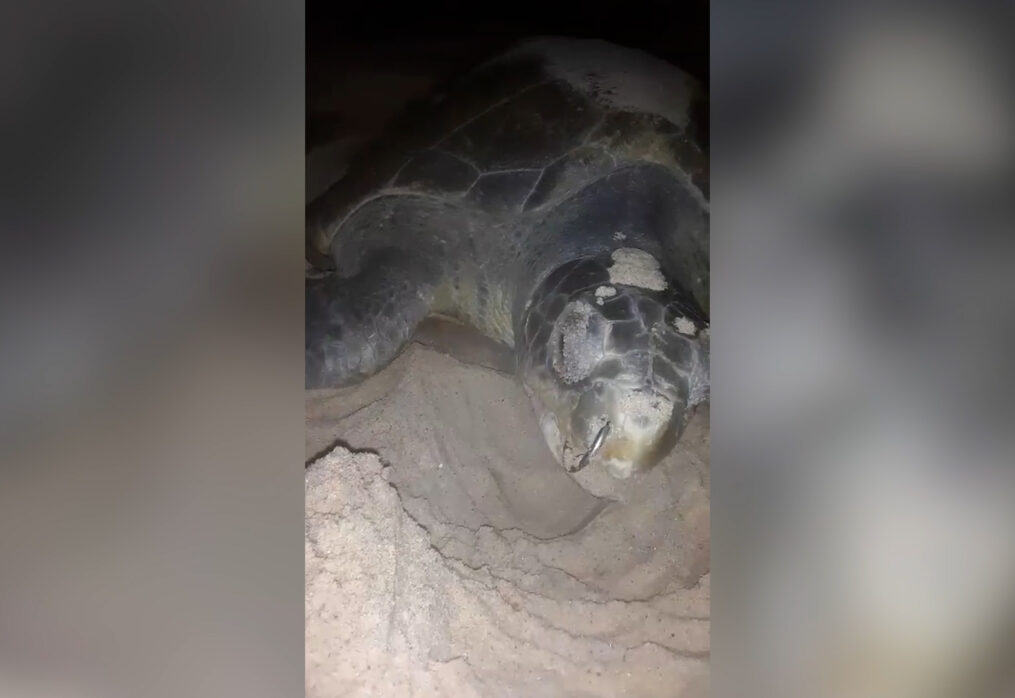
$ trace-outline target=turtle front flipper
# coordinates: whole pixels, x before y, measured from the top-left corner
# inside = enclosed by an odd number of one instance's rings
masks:
[[[438,276],[437,269],[399,250],[388,249],[375,252],[367,259],[355,276],[345,278],[332,274],[322,278],[306,280],[305,388],[341,387],[355,383],[377,372],[395,358],[411,337],[417,326],[429,311]]]

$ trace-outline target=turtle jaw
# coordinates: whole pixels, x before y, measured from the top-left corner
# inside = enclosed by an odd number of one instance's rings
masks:
[[[570,473],[586,468],[604,468],[615,479],[622,480],[652,468],[677,441],[685,421],[686,407],[680,399],[662,386],[633,385],[625,381],[599,381],[584,391],[564,391],[539,381],[525,381],[526,389],[536,413],[544,439],[555,458]],[[605,436],[597,439],[606,426]]]
[[[645,436],[623,437],[606,444],[598,458],[601,464],[612,477],[619,480],[628,479],[631,475],[647,471],[657,463],[666,450],[663,444],[669,441],[668,434],[671,430],[667,423],[657,433]]]
[[[630,389],[620,386],[607,392],[603,413],[607,415],[610,426],[608,434],[601,446],[589,459],[589,463],[597,467],[604,467],[613,478],[622,480],[653,467],[675,442],[677,429],[684,413],[683,406],[666,395],[649,388]],[[587,423],[588,419],[576,414],[574,418],[580,418]]]
[[[664,387],[626,381],[599,380],[582,391],[565,391],[550,389],[528,391],[545,440],[556,459],[569,472],[576,472],[585,468],[604,468],[613,478],[622,480],[652,468],[675,443],[679,435],[686,410],[678,395],[669,393]]]

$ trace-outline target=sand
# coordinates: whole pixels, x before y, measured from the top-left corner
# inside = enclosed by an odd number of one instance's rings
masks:
[[[389,368],[354,389],[308,392],[306,404],[306,691],[308,696],[703,696],[707,694],[709,641],[708,515],[708,410],[698,411],[680,445],[652,472],[622,484],[585,470],[579,483],[551,458],[521,387],[511,374],[504,349],[441,323],[419,337],[431,346],[414,342]]]

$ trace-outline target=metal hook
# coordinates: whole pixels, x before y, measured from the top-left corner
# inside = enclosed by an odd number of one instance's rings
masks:
[[[604,442],[610,431],[611,424],[608,420],[594,438],[589,450],[583,455],[576,466],[567,471],[571,473],[577,472],[583,469],[589,464],[590,460],[602,447]]]

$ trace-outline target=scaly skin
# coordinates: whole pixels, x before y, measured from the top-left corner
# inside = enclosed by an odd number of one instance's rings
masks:
[[[432,103],[406,112],[386,136],[358,156],[345,178],[307,208],[308,245],[331,260],[332,275],[307,281],[307,387],[343,386],[362,380],[393,360],[429,312],[453,316],[514,349],[519,373],[552,452],[570,472],[579,467],[604,467],[618,479],[652,466],[681,434],[690,409],[707,396],[708,360],[702,334],[708,320],[708,231],[707,164],[690,117],[695,88],[677,70],[643,54],[600,42],[554,40],[479,68]],[[614,78],[624,94],[619,103],[600,99],[597,74],[614,66],[623,76],[640,69],[652,89],[628,91]]]
[[[522,380],[534,405],[546,440],[557,458],[571,473],[587,465],[603,464],[614,477],[622,479],[653,466],[681,435],[691,408],[705,399],[707,391],[707,356],[698,337],[707,326],[699,311],[670,283],[661,291],[610,282],[612,261],[602,256],[570,263],[551,273],[536,291],[523,316],[517,348]],[[605,438],[595,439],[605,427]]]

